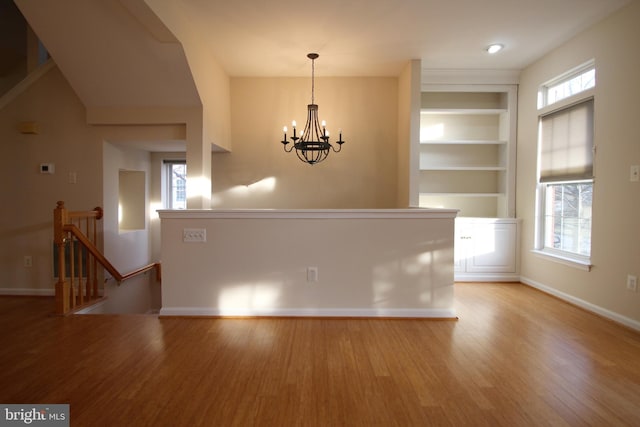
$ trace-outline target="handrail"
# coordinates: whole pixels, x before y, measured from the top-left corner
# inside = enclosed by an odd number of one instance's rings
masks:
[[[161,266],[159,262],[152,263],[125,274],[119,272],[96,246],[97,234],[96,220],[103,219],[103,208],[97,207],[90,211],[79,211],[71,212],[66,209],[63,201],[59,201],[54,212],[54,242],[57,247],[57,255],[58,281],[56,285],[56,314],[66,314],[76,307],[100,298],[98,294],[97,275],[97,263],[101,266],[116,280],[118,285],[131,278],[151,270],[155,268],[157,281],[161,281]],[[76,255],[75,241],[89,253],[84,258],[82,250],[78,250]],[[66,272],[67,264],[70,268],[68,281]],[[81,229],[84,223],[85,232]],[[67,257],[67,249],[69,253]]]
[[[98,263],[103,266],[104,269],[108,271],[119,284],[124,281],[138,275],[146,272],[155,268],[158,275],[158,280],[160,280],[159,274],[160,272],[160,262],[152,263],[125,274],[121,274],[108,260],[99,250],[82,232],[75,224],[66,224],[63,229],[73,234],[88,251],[91,255],[95,257]]]

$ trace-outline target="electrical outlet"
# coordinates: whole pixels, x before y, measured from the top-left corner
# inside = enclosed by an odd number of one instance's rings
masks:
[[[637,292],[637,276],[633,275],[628,275],[627,278],[627,290],[635,292]]]
[[[183,231],[183,242],[187,242],[191,243],[196,242],[206,242],[206,229],[198,229],[185,228]]]
[[[307,267],[307,282],[317,282],[318,280],[318,268],[316,267]]]
[[[51,163],[41,163],[39,167],[40,173],[43,174],[54,174],[55,172],[55,164]]]
[[[33,265],[33,263],[32,256],[28,255],[25,255],[23,259],[23,266],[26,267],[32,267]]]

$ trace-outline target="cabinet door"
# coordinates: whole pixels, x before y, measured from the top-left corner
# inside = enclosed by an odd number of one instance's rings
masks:
[[[516,262],[517,228],[516,224],[510,223],[505,224],[497,223],[491,224],[473,224],[470,231],[471,239],[463,240],[467,246],[468,250],[468,257],[466,261],[466,272],[470,272],[480,273],[484,272],[491,273],[516,273]]]

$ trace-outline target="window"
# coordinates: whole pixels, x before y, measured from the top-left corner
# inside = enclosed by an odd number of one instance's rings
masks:
[[[538,93],[538,107],[539,109],[593,88],[595,87],[596,80],[594,61],[590,61],[542,85]]]
[[[557,104],[554,109],[547,108],[541,111],[539,118],[538,178],[538,209],[536,249],[545,254],[583,266],[590,266],[593,192],[593,165],[594,143],[593,132],[594,100],[592,88],[595,83],[595,70],[592,66],[588,71],[581,67],[573,74],[567,75],[551,84],[543,85],[540,92],[546,94],[543,98]],[[590,87],[582,89],[585,85]]]
[[[544,230],[544,248],[575,254],[579,256],[588,258],[590,254],[591,242],[591,221],[592,191],[593,187],[591,182],[578,182],[574,183],[557,183],[546,184],[544,190],[545,197]]]
[[[164,204],[167,209],[186,209],[186,200],[187,202],[186,191],[187,165],[185,160],[164,160],[165,190],[165,202]]]

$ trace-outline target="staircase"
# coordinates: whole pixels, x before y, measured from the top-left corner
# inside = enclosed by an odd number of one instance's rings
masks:
[[[55,285],[55,311],[59,316],[75,312],[101,301],[103,297],[99,284],[99,279],[105,270],[117,281],[118,285],[131,278],[149,271],[155,270],[157,282],[161,280],[161,266],[159,262],[152,263],[125,274],[120,273],[98,249],[98,232],[97,221],[103,218],[103,208],[97,207],[90,211],[68,211],[63,201],[59,201],[53,212],[54,228],[54,243],[56,247],[54,258],[55,270],[58,280]]]

